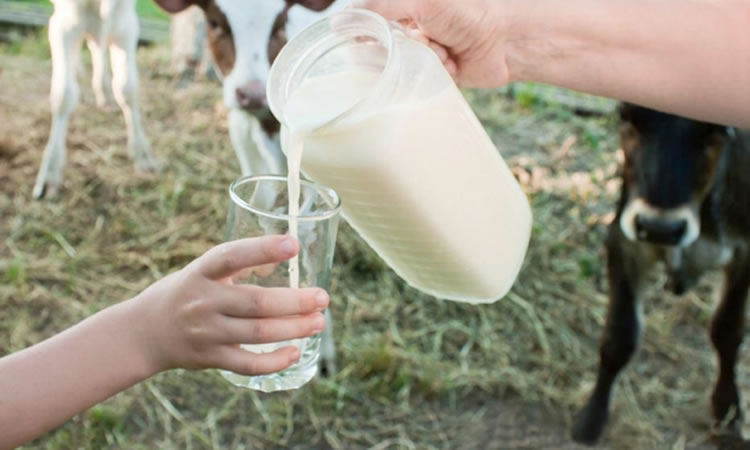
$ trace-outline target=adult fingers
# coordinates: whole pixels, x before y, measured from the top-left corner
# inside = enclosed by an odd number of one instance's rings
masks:
[[[450,56],[446,48],[441,45],[436,43],[433,41],[428,41],[427,45],[432,49],[444,65],[450,58]]]
[[[290,258],[298,252],[298,243],[292,238],[288,236],[267,236],[263,237],[243,239],[221,244],[209,250],[194,262],[202,275],[211,279],[220,279],[228,277],[241,270],[246,268],[264,264],[281,262]]]
[[[395,0],[353,0],[351,6],[355,8],[362,8],[371,10],[378,13],[387,19],[396,21],[406,19],[410,19],[414,18],[414,10],[415,1]]]
[[[268,319],[249,319],[227,318],[221,322],[224,343],[231,344],[264,344],[308,337],[322,332],[325,327],[326,322],[322,313],[316,312],[311,314]]]
[[[269,353],[260,354],[248,351],[238,346],[234,347],[228,347],[223,350],[217,366],[223,369],[228,370],[241,375],[260,375],[273,373],[281,371],[287,368],[299,360],[300,356],[300,352],[298,348],[291,346],[281,348]]]
[[[222,291],[217,298],[217,310],[224,315],[241,318],[258,318],[306,314],[325,309],[329,303],[329,296],[325,290],[318,288],[293,289],[289,288],[265,288],[249,285],[239,285],[229,286],[223,285],[217,287]]]

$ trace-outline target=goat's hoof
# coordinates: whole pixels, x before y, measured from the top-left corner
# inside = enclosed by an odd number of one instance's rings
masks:
[[[54,198],[58,195],[60,188],[60,183],[52,182],[51,181],[39,180],[35,185],[32,192],[33,198],[39,200],[45,198]]]

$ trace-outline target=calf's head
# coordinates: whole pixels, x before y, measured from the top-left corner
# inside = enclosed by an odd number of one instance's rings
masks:
[[[659,245],[686,247],[695,241],[700,233],[700,216],[701,206],[714,183],[719,165],[719,160],[725,144],[726,130],[720,126],[696,121],[628,104],[621,106],[621,142],[625,155],[623,208],[621,212],[619,225],[627,238],[634,241],[644,241]]]
[[[195,4],[204,10],[207,21],[207,34],[209,45],[215,62],[224,77],[224,102],[229,109],[243,109],[251,113],[266,112],[268,107],[266,97],[266,84],[271,64],[287,41],[314,20],[316,14],[329,8],[336,0],[155,0],[166,12],[175,13]]]

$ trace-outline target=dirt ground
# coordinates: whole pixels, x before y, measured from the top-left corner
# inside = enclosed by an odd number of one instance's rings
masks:
[[[510,99],[502,91],[465,93],[529,196],[536,216],[532,242],[523,272],[509,297],[493,305],[472,306],[434,300],[401,282],[345,224],[339,234],[332,291],[340,372],[296,392],[266,396],[231,388],[213,372],[172,371],[156,377],[108,400],[27,447],[56,449],[141,448],[316,448],[577,449],[568,436],[573,417],[592,387],[597,359],[597,342],[606,311],[606,290],[601,243],[617,197],[618,149],[613,117],[582,116],[561,105],[547,104],[528,93]],[[92,92],[82,77],[82,101],[71,122],[64,189],[56,200],[33,201],[30,194],[50,125],[47,99],[50,65],[40,41],[0,47],[0,355],[24,348],[115,302],[126,299],[222,240],[226,206],[225,189],[239,171],[228,138],[219,85],[205,80],[180,88],[168,74],[165,48],[144,49],[140,54],[142,101],[147,131],[164,169],[160,175],[137,176],[126,154],[123,120],[117,111],[101,112],[94,107]],[[716,368],[706,331],[719,278],[715,276],[681,299],[660,292],[663,276],[655,273],[653,294],[646,305],[647,323],[642,348],[619,381],[611,419],[599,449],[710,449],[708,396]],[[737,369],[742,391],[750,392],[747,357]]]

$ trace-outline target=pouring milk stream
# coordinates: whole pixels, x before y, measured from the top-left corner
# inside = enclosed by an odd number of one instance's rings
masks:
[[[506,295],[521,268],[530,237],[531,211],[523,191],[442,64],[429,48],[409,38],[379,16],[367,11],[348,9],[323,19],[294,37],[280,53],[271,70],[267,94],[272,111],[282,124],[282,146],[289,163],[289,232],[296,237],[300,170],[306,177],[335,189],[342,199],[342,215],[396,273],[414,287],[439,298],[472,303],[493,302]],[[298,261],[290,261],[290,286],[298,286]]]

